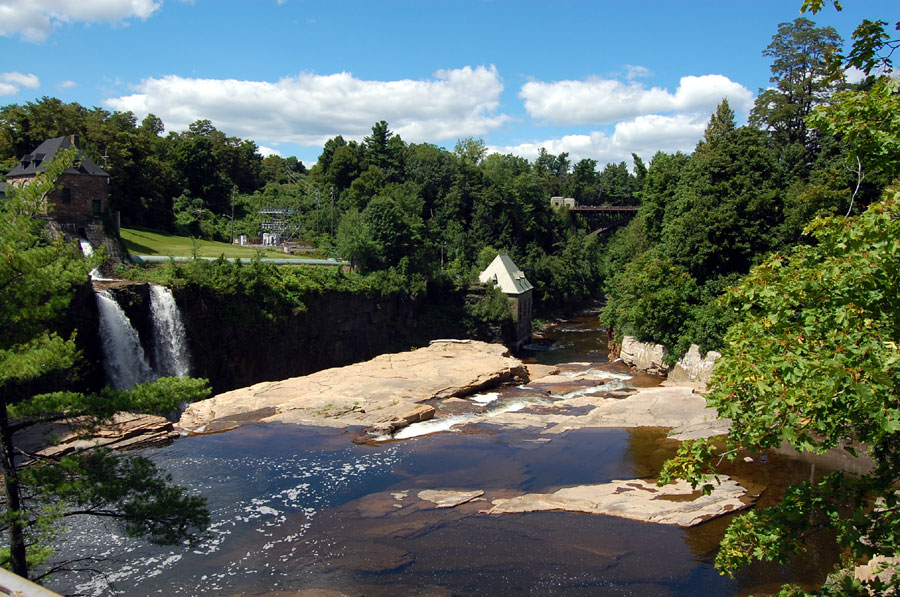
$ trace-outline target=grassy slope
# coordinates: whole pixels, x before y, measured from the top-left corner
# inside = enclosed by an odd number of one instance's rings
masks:
[[[224,254],[225,257],[237,257],[254,258],[259,253],[259,249],[225,243],[193,239],[189,237],[176,236],[149,230],[121,228],[120,235],[131,254],[136,255],[182,256],[189,257],[193,255],[193,242],[197,243],[197,256],[202,257],[218,257]],[[262,257],[269,258],[298,258],[302,256],[291,255],[278,251],[267,250],[262,252]],[[303,255],[302,257],[314,257],[314,255]]]

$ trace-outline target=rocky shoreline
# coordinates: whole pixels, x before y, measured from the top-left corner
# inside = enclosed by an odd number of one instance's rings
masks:
[[[672,437],[680,440],[726,434],[728,422],[717,419],[714,409],[709,409],[693,383],[640,388],[633,392],[606,392],[606,383],[624,374],[595,369],[588,363],[573,363],[556,367],[524,364],[501,345],[474,341],[443,340],[413,351],[379,356],[369,361],[279,381],[262,383],[224,393],[188,406],[177,426],[185,433],[219,432],[251,422],[275,422],[344,428],[361,426],[372,436],[388,436],[413,423],[424,421],[446,412],[457,412],[455,399],[517,383],[521,391],[556,397],[551,407],[490,414],[491,424],[540,427],[550,434],[588,427],[672,427]],[[486,416],[475,412],[468,422],[483,422]]]
[[[625,388],[622,380],[629,379],[628,369],[574,362],[557,366],[527,365],[510,355],[505,346],[481,342],[446,340],[406,353],[384,355],[363,363],[321,371],[311,375],[242,388],[190,405],[177,425],[185,433],[220,432],[250,422],[273,422],[342,428],[361,427],[370,441],[406,437],[398,432],[411,424],[443,419],[451,421],[465,411],[465,424],[488,423],[505,427],[540,428],[550,442],[554,434],[586,428],[671,427],[670,437],[680,440],[726,434],[729,422],[719,420],[691,381],[686,385],[670,384],[654,387]],[[683,482],[658,489],[652,482],[637,479],[565,488],[554,493],[482,497],[483,491],[461,493],[452,488],[436,488],[418,493],[418,498],[441,509],[491,499],[491,507],[479,511],[485,514],[561,510],[618,516],[642,521],[687,526],[748,507],[753,501],[736,481],[728,480],[706,497]],[[544,396],[548,400],[507,411],[490,411],[462,398],[503,386],[531,397]]]

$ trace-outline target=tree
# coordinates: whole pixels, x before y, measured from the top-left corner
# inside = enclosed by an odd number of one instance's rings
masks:
[[[377,247],[370,231],[368,223],[355,208],[351,208],[342,217],[339,223],[336,235],[336,244],[339,254],[350,262],[351,269],[364,273],[368,272],[375,259]]]
[[[462,161],[472,166],[479,166],[483,161],[487,153],[487,149],[483,139],[470,137],[466,137],[457,140],[454,149],[454,154]]]
[[[845,61],[847,66],[857,68],[868,74],[880,68],[885,74],[892,71],[892,54],[900,45],[900,39],[892,38],[885,30],[889,23],[881,20],[873,21],[864,18],[853,34],[854,43],[850,54],[845,57],[840,54],[835,54],[834,61],[838,64]],[[804,0],[801,6],[801,12],[810,12],[815,14],[822,10],[827,0]],[[842,4],[840,0],[830,0],[837,11],[842,11]],[[895,30],[900,31],[900,22],[895,22]]]
[[[789,489],[779,505],[737,516],[729,527],[716,560],[717,567],[729,573],[754,559],[783,562],[804,548],[804,538],[819,529],[832,529],[838,543],[856,557],[900,554],[900,497],[896,490],[900,474],[900,303],[897,299],[900,278],[900,192],[895,186],[858,218],[834,217],[815,221],[807,230],[818,242],[795,247],[789,254],[776,254],[757,267],[726,297],[726,307],[737,312],[740,320],[728,330],[722,358],[714,370],[708,402],[732,422],[724,453],[732,461],[746,451],[765,451],[787,442],[800,451],[821,453],[841,447],[853,455],[865,449],[876,467],[867,474],[832,473]],[[711,490],[717,449],[707,440],[683,444],[675,459],[666,464],[660,482],[677,475]],[[877,581],[864,590],[849,575],[835,587],[835,594],[889,594]],[[891,586],[900,586],[897,576]]]
[[[713,143],[703,142],[682,172],[674,196],[666,205],[662,236],[665,256],[684,268],[701,284],[712,278],[734,272],[746,273],[757,257],[774,248],[773,241],[777,236],[775,230],[780,220],[779,186],[776,156],[766,135],[753,127],[742,127],[723,134],[717,115],[713,115],[709,124],[719,132],[707,136],[717,140]]]
[[[121,410],[171,412],[181,401],[201,399],[209,392],[205,381],[167,378],[126,391],[106,389],[94,395],[63,391],[31,396],[28,386],[49,373],[71,371],[79,357],[73,338],[63,338],[47,329],[67,306],[76,285],[85,283],[90,266],[73,246],[50,236],[39,216],[47,208],[43,199],[53,187],[55,178],[73,163],[75,152],[70,150],[48,166],[46,172],[24,187],[8,186],[6,201],[0,202],[0,337],[0,456],[5,494],[2,522],[9,535],[9,548],[0,550],[0,563],[26,578],[51,555],[44,542],[60,531],[56,523],[69,515],[91,515],[117,519],[129,535],[142,535],[157,543],[177,543],[190,537],[209,522],[204,500],[175,486],[144,457],[128,458],[99,450],[56,459],[27,453],[19,447],[16,434],[34,425],[52,421],[67,421],[77,430],[89,431]],[[37,579],[56,569],[38,571]],[[23,469],[24,459],[35,461]]]
[[[365,137],[362,145],[363,149],[363,163],[365,167],[375,166],[382,170],[390,181],[398,181],[402,171],[402,165],[401,160],[404,149],[404,145],[401,139],[388,129],[388,123],[382,120],[372,126],[372,135]]]
[[[631,175],[624,161],[617,164],[608,163],[598,177],[599,191],[599,200],[601,204],[610,205],[632,205],[636,204],[635,194],[638,189],[636,179]]]
[[[890,179],[900,176],[900,120],[897,116],[900,112],[900,81],[885,76],[879,78],[869,90],[845,91],[835,94],[829,104],[818,107],[809,118],[810,125],[836,136],[846,145],[861,171],[880,171]]]
[[[808,134],[806,117],[835,90],[834,64],[828,59],[841,49],[842,39],[832,27],[817,28],[811,20],[800,17],[789,23],[780,23],[776,35],[762,55],[772,58],[770,82],[777,84],[775,89],[761,90],[750,116],[751,124],[770,130],[780,144],[800,143],[810,149],[813,141]]]
[[[721,102],[717,107],[716,111],[712,116],[704,132],[704,140],[698,145],[698,149],[713,146],[728,136],[736,128],[735,115],[726,97]]]

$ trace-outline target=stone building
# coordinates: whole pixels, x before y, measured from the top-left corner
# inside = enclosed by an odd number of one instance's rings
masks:
[[[499,254],[479,276],[479,281],[485,284],[492,283],[502,291],[508,297],[516,326],[516,333],[515,350],[518,351],[532,336],[532,301],[533,287],[523,273],[507,254]]]
[[[78,148],[78,137],[73,135],[68,137],[59,137],[46,140],[32,152],[22,157],[16,165],[6,176],[6,184],[19,186],[30,183],[40,173],[46,171],[46,166],[59,152],[74,147],[78,150],[75,163],[60,176],[54,189],[47,194],[45,201],[46,208],[45,216],[54,227],[68,236],[85,238],[95,247],[109,244],[103,231],[102,214],[107,211],[109,199],[109,175]]]

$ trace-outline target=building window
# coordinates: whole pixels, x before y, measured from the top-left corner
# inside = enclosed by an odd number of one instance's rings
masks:
[[[69,188],[63,188],[62,191],[62,203],[66,205],[72,204],[71,203],[71,189]]]
[[[96,199],[92,201],[92,216],[96,218],[101,216],[101,201]]]

